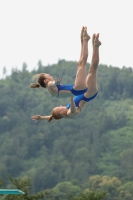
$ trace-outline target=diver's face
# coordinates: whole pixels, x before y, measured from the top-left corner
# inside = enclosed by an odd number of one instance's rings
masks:
[[[45,77],[44,83],[45,81],[45,83],[50,81],[54,81],[53,75],[52,77],[50,74],[46,74],[44,75]]]

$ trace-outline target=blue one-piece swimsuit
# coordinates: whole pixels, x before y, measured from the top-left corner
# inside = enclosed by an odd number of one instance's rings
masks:
[[[93,99],[97,96],[98,92],[96,94],[89,98],[87,98],[83,95],[85,94],[80,95],[75,97],[74,100],[76,107],[79,107],[80,110],[79,104],[81,100],[83,100],[87,102],[91,101]],[[65,107],[68,109],[69,109],[71,104],[70,103]]]
[[[62,84],[64,85],[56,85],[58,90],[58,93],[57,98],[59,95],[59,91],[63,90],[72,91],[70,92],[76,96],[83,94],[87,91],[88,88],[87,88],[83,90],[75,90],[73,89],[74,85],[75,84],[68,85]]]

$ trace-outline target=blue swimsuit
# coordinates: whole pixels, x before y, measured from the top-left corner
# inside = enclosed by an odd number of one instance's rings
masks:
[[[87,102],[91,101],[93,99],[97,96],[98,92],[96,94],[89,98],[86,98],[84,95],[84,94],[78,96],[74,98],[74,101],[77,108],[78,106],[80,110],[79,104],[81,100],[83,100]],[[65,107],[68,109],[70,108],[70,103]]]
[[[58,90],[58,93],[57,98],[59,95],[59,91],[64,90],[72,91],[70,92],[76,96],[83,94],[87,91],[87,88],[83,90],[75,90],[73,89],[74,85],[75,84],[67,85],[63,85],[65,84],[61,85],[56,85]]]

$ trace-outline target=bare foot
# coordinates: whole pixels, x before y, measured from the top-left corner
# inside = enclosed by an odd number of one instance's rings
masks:
[[[83,25],[81,32],[80,39],[81,37],[81,43],[83,43],[83,37],[84,27]]]
[[[97,34],[93,34],[92,39],[92,45],[94,49],[94,43],[96,35]]]
[[[83,35],[83,39],[84,41],[88,41],[90,38],[90,37],[87,32],[87,27],[84,27]]]
[[[97,34],[93,34],[92,42],[93,46],[94,47],[98,47],[102,44],[101,43],[99,40],[99,33]]]

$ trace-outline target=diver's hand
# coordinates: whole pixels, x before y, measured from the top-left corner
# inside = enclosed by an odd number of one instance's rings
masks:
[[[42,116],[40,115],[35,115],[30,118],[35,121],[36,123],[37,121],[42,119]]]
[[[61,77],[59,78],[55,81],[55,85],[61,85],[60,82],[61,84],[62,78]]]

